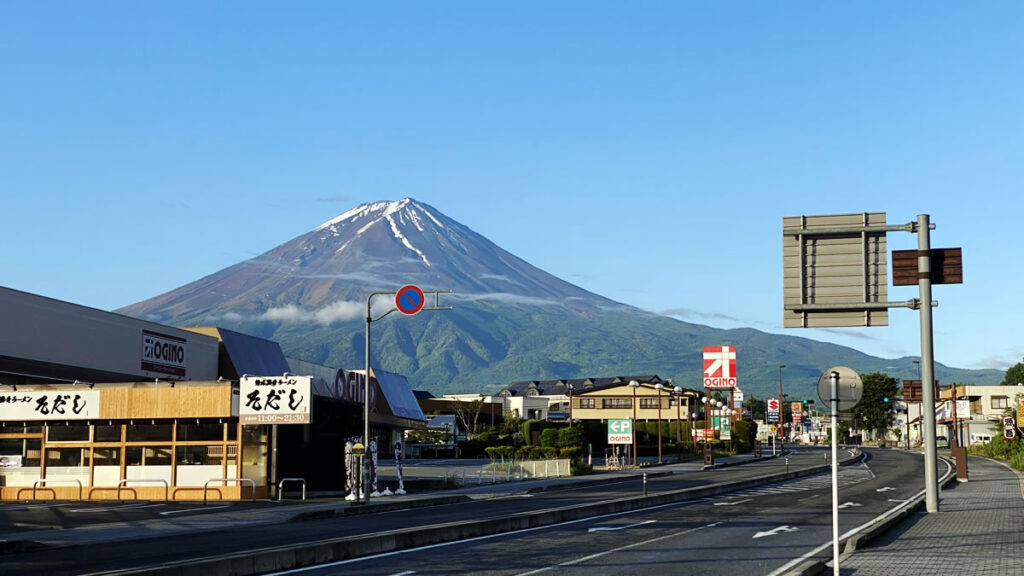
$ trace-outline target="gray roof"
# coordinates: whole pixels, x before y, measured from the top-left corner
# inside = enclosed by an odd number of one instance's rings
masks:
[[[644,383],[656,384],[661,383],[667,385],[667,381],[656,375],[634,375],[630,376],[598,377],[571,379],[519,381],[509,384],[500,390],[497,395],[507,393],[511,396],[548,396],[569,395],[570,385],[574,393],[623,385],[633,380]]]

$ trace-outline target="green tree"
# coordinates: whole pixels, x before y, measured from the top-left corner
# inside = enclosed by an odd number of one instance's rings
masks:
[[[1007,386],[1006,385],[1014,386],[1020,383],[1024,383],[1024,361],[1022,361],[1009,368],[1006,373],[1001,385]]]
[[[582,450],[585,444],[584,432],[582,426],[576,426],[574,427],[569,427],[558,430],[558,441],[557,446],[560,448],[578,448]]]
[[[767,412],[766,400],[759,399],[751,394],[745,400],[743,404],[744,409],[749,413],[751,419],[762,419],[766,418],[766,410]]]
[[[554,428],[547,428],[542,430],[540,436],[540,447],[557,447],[559,436],[559,430]]]
[[[852,410],[854,428],[873,431],[876,438],[883,438],[895,421],[895,397],[900,391],[898,380],[885,374],[876,372],[862,375],[863,393],[859,402]]]

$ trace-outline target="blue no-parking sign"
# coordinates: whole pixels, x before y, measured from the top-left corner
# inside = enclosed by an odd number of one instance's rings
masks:
[[[407,315],[413,315],[419,312],[423,308],[425,300],[423,291],[418,286],[412,285],[406,285],[399,289],[396,295],[395,302],[398,310]]]

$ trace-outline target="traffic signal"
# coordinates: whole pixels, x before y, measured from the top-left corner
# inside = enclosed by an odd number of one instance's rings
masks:
[[[889,398],[887,396],[882,398],[884,403],[888,403],[889,402]]]

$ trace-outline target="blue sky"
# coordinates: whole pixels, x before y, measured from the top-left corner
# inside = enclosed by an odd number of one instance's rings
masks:
[[[1020,307],[1024,161],[1024,5],[1016,2],[773,2],[414,2],[356,3],[325,2],[8,2],[0,8],[0,192],[3,196],[0,285],[109,310],[149,298],[271,249],[364,202],[409,197],[426,202],[534,265],[605,297],[723,329],[742,326],[845,344],[885,358],[920,354],[918,313],[895,308],[886,328],[791,330],[782,329],[781,221],[784,216],[880,211],[894,224],[931,214],[933,247],[963,247],[965,284],[935,287],[935,360],[952,366],[1004,369],[1024,358]],[[915,235],[890,232],[890,249],[916,249]],[[914,298],[916,288],[889,287],[891,301]]]

